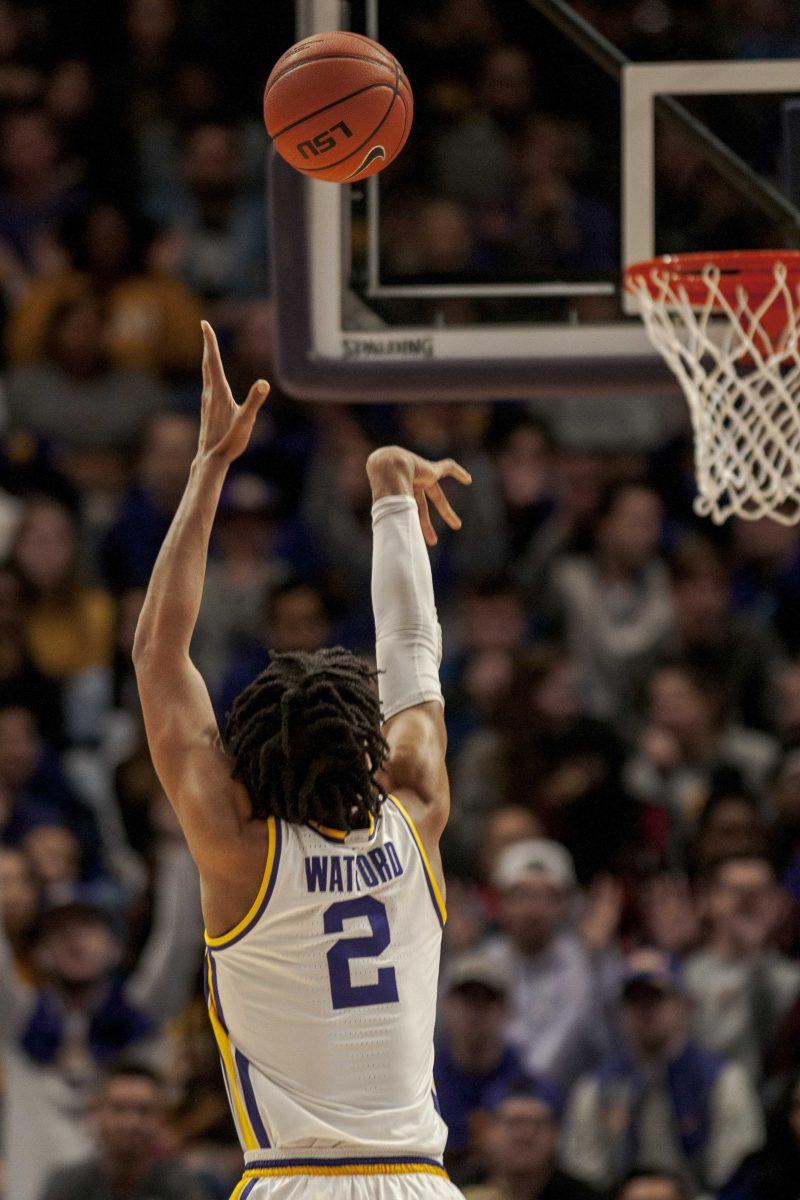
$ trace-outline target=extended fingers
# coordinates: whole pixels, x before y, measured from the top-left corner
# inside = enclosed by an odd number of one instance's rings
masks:
[[[215,332],[207,321],[201,321],[201,327],[204,339],[203,376],[205,385],[215,387],[227,387],[227,383]]]
[[[455,512],[446,497],[439,483],[436,483],[427,489],[427,495],[434,505],[436,509],[449,527],[455,530],[460,529],[462,524],[461,520]]]
[[[205,332],[204,323],[201,322],[201,327],[203,334],[202,374],[203,389],[204,395],[210,387],[210,380],[208,346],[208,341]]]
[[[421,528],[426,543],[430,546],[434,546],[437,542],[437,537],[431,521],[426,495],[422,489],[414,488],[414,494],[418,509]]]
[[[470,474],[459,464],[454,460],[450,458],[439,461],[436,465],[436,471],[438,480],[445,477],[450,477],[465,485],[471,484],[472,478]]]
[[[270,385],[266,380],[260,379],[253,384],[242,407],[255,416],[258,411],[266,400],[270,392]]]

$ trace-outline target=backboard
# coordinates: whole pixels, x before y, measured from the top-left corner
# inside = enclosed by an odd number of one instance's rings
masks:
[[[558,0],[559,28],[552,19],[553,1],[509,0],[499,7],[509,15],[519,59],[547,78],[536,84],[522,134],[515,132],[507,191],[471,194],[469,151],[491,156],[496,143],[482,126],[482,104],[456,97],[453,116],[447,110],[448,60],[433,69],[413,4],[398,6],[383,0],[301,0],[296,35],[347,27],[377,38],[401,57],[415,89],[416,112],[411,146],[392,169],[356,188],[306,180],[272,155],[268,182],[278,320],[279,372],[286,389],[301,397],[359,400],[535,398],[665,393],[675,386],[619,286],[625,265],[657,253],[750,246],[800,244],[800,216],[791,190],[800,174],[796,108],[800,60],[627,62]],[[458,242],[463,225],[469,249]]]

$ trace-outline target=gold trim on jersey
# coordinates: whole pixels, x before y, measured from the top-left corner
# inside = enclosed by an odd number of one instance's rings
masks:
[[[245,1177],[239,1182],[230,1196],[229,1200],[239,1200],[244,1189],[249,1181]]]
[[[394,795],[390,795],[389,799],[393,802],[403,817],[416,844],[422,860],[427,877],[431,895],[443,926],[447,919],[447,912],[445,902],[425,849],[412,819],[406,809]]]
[[[437,1175],[448,1180],[449,1176],[444,1168],[433,1164],[395,1162],[388,1161],[379,1163],[348,1163],[340,1165],[322,1165],[304,1164],[300,1166],[258,1168],[246,1170],[240,1185],[245,1185],[249,1180],[282,1176],[312,1175],[317,1176],[423,1174]],[[232,1200],[240,1193],[234,1192]]]
[[[225,1073],[238,1127],[246,1150],[256,1150],[260,1148],[246,1109],[240,1090],[230,1041],[217,1012],[211,962],[209,960],[206,965],[208,980],[208,1008],[210,1020]]]
[[[279,838],[275,817],[269,817],[267,821],[268,839],[268,848],[264,872],[258,893],[246,915],[230,930],[226,933],[218,936],[211,936],[204,930],[204,936],[206,945],[214,949],[219,949],[228,945],[245,932],[260,914],[261,909],[271,883],[276,865],[276,849]]]
[[[338,841],[344,842],[348,835],[348,831],[331,827],[324,826],[319,823],[309,819],[306,824],[312,829],[325,837]],[[375,823],[373,815],[369,813],[369,835],[373,833],[375,827]]]

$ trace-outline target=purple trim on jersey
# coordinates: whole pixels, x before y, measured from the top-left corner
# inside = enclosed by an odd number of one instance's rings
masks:
[[[234,937],[225,941],[223,945],[209,948],[213,950],[225,950],[234,945],[250,932],[262,917],[272,896],[278,873],[282,842],[282,823],[280,818],[276,817],[274,821],[275,837],[275,850],[270,879],[266,891],[257,911],[243,929]]]
[[[232,1045],[233,1055],[241,1086],[247,1113],[260,1147],[268,1149],[271,1145],[259,1112],[250,1077],[250,1063],[244,1054],[237,1048]],[[210,948],[207,952],[210,966],[212,997],[216,1014],[223,1030],[229,1037],[229,1032],[223,1014],[219,994],[215,960]]]
[[[229,1031],[224,1017],[220,999],[218,986],[216,964],[213,953],[209,948],[206,952],[210,966],[212,998],[216,1015],[224,1032],[228,1035]]]
[[[261,1160],[249,1160],[246,1164],[246,1171],[275,1168],[290,1168],[337,1167],[371,1165],[392,1165],[396,1166],[415,1165],[431,1166],[440,1170],[444,1169],[441,1160],[418,1156],[389,1156],[385,1157],[302,1158],[273,1158]]]
[[[407,818],[397,803],[394,803],[391,796],[387,799],[392,800],[394,809],[401,818],[409,833],[416,854],[420,862],[426,884],[439,925],[443,930],[445,922],[442,916],[430,878],[427,864],[422,854],[416,838]]]
[[[246,1200],[250,1196],[259,1180],[257,1178],[249,1181],[241,1193],[240,1192],[239,1200]]]
[[[250,1076],[250,1062],[239,1049],[234,1048],[234,1058],[238,1072],[249,1120],[260,1146],[265,1149],[269,1149],[271,1144],[259,1112]]]

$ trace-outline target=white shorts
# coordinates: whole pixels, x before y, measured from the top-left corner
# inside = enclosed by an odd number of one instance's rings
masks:
[[[329,1174],[320,1163],[315,1170],[280,1174],[261,1172],[255,1164],[248,1163],[242,1180],[232,1194],[230,1200],[463,1200],[462,1194],[440,1169],[432,1165],[413,1170],[400,1167],[394,1172],[387,1166],[375,1173],[355,1169],[353,1173],[343,1173],[341,1166]]]

